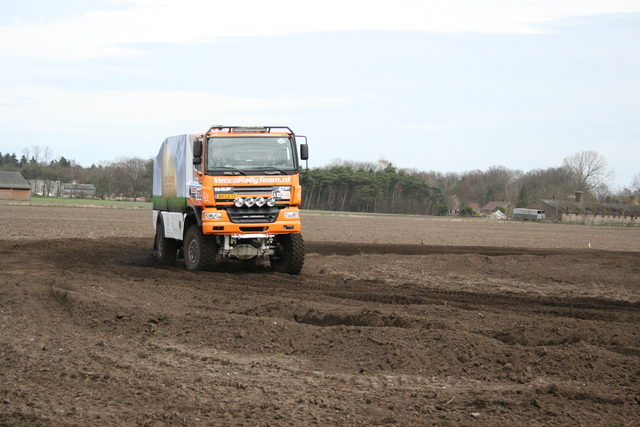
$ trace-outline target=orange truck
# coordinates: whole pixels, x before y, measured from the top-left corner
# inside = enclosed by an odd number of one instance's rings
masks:
[[[299,175],[301,169],[300,160],[308,160],[307,137],[295,135],[289,127],[281,126],[247,127],[237,126],[211,126],[206,133],[178,135],[165,139],[154,162],[153,191],[153,224],[156,232],[154,245],[159,261],[172,264],[182,255],[187,270],[212,270],[220,259],[235,259],[250,263],[268,259],[273,271],[295,275],[302,271],[305,252],[301,229],[299,205],[302,199]],[[298,144],[297,139],[303,139],[304,143]]]

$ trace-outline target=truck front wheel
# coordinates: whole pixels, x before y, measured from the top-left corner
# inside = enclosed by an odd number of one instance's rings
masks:
[[[218,250],[218,246],[215,240],[215,236],[206,235],[202,233],[201,227],[193,224],[187,231],[185,235],[183,251],[186,268],[191,271],[206,270],[213,270]]]
[[[274,271],[287,274],[296,275],[300,273],[304,263],[305,253],[304,242],[301,234],[287,234],[285,235],[277,235],[275,239],[276,243],[275,254],[270,259],[271,266]]]

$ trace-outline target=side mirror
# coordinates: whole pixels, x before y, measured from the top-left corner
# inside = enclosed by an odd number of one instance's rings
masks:
[[[309,157],[308,146],[307,144],[301,144],[300,147],[300,158],[303,160],[308,160]]]
[[[195,140],[193,144],[193,164],[196,165],[201,163],[202,159],[202,150],[203,146],[202,144],[202,140]]]

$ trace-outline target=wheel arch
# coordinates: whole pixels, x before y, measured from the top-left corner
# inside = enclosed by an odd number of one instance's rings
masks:
[[[186,215],[184,222],[183,233],[183,238],[187,232],[189,228],[193,225],[198,225],[196,226],[202,227],[202,208],[192,205],[188,205]]]

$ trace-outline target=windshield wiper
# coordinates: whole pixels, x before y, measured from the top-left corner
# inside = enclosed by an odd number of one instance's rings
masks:
[[[207,172],[210,173],[217,172],[221,172],[225,175],[247,175],[247,173],[239,169],[233,167],[229,167],[221,166],[220,167],[216,167],[213,169],[208,169]]]
[[[274,167],[270,166],[267,166],[260,168],[268,171],[277,172],[283,174],[287,174],[287,172],[279,168]]]

